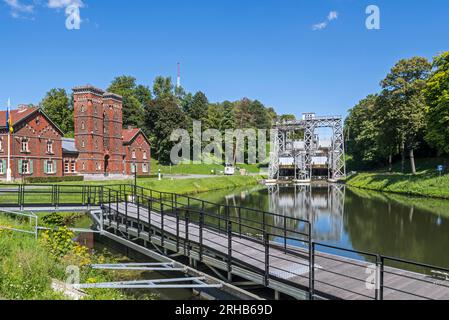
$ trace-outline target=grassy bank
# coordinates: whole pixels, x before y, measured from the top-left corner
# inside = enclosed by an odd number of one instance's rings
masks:
[[[172,166],[159,164],[156,160],[152,159],[151,162],[151,168],[152,174],[157,174],[160,168],[162,174],[172,174],[176,175],[193,174],[209,175],[213,171],[217,174],[224,171],[224,166],[216,164],[181,164]],[[261,169],[260,169],[259,165],[240,164],[236,166],[240,169],[245,169],[249,173],[259,173]]]
[[[433,173],[423,171],[416,175],[395,173],[384,173],[380,172],[368,173],[359,173],[346,179],[346,184],[352,187],[378,191],[426,197],[432,197],[436,198],[449,199],[449,174],[444,175],[441,177]]]
[[[97,253],[90,252],[87,248],[74,241],[74,233],[64,227],[59,227],[58,231],[47,231],[41,232],[38,241],[32,236],[11,231],[0,228],[0,298],[14,300],[64,300],[68,298],[60,293],[54,291],[51,286],[53,279],[64,282],[68,276],[66,272],[68,266],[79,268],[80,283],[92,283],[122,280],[127,280],[128,274],[117,274],[113,272],[107,272],[90,268],[89,264],[102,263],[117,263],[116,258],[107,252]],[[86,290],[87,294],[86,300],[124,300],[136,298],[119,290],[107,289]],[[0,219],[0,226],[19,229],[23,230],[28,223],[2,215]],[[55,225],[44,223],[44,226],[55,227]],[[143,299],[153,299],[152,295]],[[134,275],[129,279],[136,279]]]
[[[209,178],[174,179],[165,178],[160,181],[154,178],[150,179],[144,178],[137,181],[138,185],[147,188],[158,191],[181,194],[197,194],[197,193],[235,188],[247,186],[257,185],[262,178],[261,176],[214,176]],[[121,184],[133,184],[132,180],[128,181],[112,181],[76,182],[58,183],[61,187],[59,198],[60,203],[82,203],[82,185],[90,185],[103,186]],[[32,187],[28,188],[23,200],[27,205],[47,203],[52,203],[52,187],[45,185],[41,187]],[[18,196],[17,191],[12,190],[0,194],[0,204],[16,204],[18,200]],[[8,188],[8,185],[0,187],[0,193],[2,188]]]
[[[144,187],[164,192],[168,192],[182,194],[194,194],[202,192],[212,191],[254,185],[258,184],[261,177],[257,176],[232,176],[228,177],[222,176],[218,176],[213,178],[187,179],[176,180],[164,179],[160,181],[156,179],[143,179],[138,181],[138,185]]]
[[[449,217],[449,201],[442,199],[434,198],[426,197],[428,198],[413,196],[407,196],[395,193],[391,193],[375,191],[358,188],[354,188],[350,187],[349,189],[359,197],[371,200],[376,200],[381,201],[385,203],[395,202],[406,207],[414,207],[427,212],[431,214],[436,214],[445,217]]]

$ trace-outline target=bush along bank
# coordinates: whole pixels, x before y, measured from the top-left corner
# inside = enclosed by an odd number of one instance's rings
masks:
[[[92,269],[90,264],[114,263],[118,262],[116,258],[106,251],[99,253],[93,253],[87,248],[74,241],[75,234],[64,226],[46,225],[57,229],[42,232],[37,241],[33,236],[0,229],[0,295],[3,299],[20,300],[65,300],[69,298],[51,288],[53,279],[65,282],[68,276],[66,272],[68,266],[79,268],[79,279],[81,283],[92,283],[118,281],[114,279],[119,276],[113,272],[108,272]],[[105,289],[85,290],[87,294],[84,299],[91,300],[126,300],[133,297],[119,290]],[[21,227],[11,219],[0,218],[0,226],[9,227]],[[156,296],[148,296],[143,299],[154,299]],[[62,221],[55,217],[52,221]]]

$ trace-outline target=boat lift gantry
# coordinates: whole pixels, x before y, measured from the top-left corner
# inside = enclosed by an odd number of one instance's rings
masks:
[[[345,153],[344,140],[343,120],[341,116],[328,116],[318,117],[313,113],[304,113],[301,120],[279,122],[274,125],[275,133],[275,139],[270,156],[269,179],[274,181],[282,178],[281,171],[281,158],[288,158],[292,159],[292,167],[295,173],[295,180],[302,182],[310,182],[313,177],[313,158],[323,152],[320,148],[318,141],[318,137],[314,132],[320,128],[332,128],[332,139],[330,147],[326,154],[329,171],[329,181],[337,181],[346,177]],[[304,132],[304,141],[295,141],[294,134],[300,131]]]

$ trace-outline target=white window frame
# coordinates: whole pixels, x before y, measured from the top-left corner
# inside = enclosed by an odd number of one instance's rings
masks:
[[[5,173],[5,168],[3,168],[3,159],[0,159],[0,175],[6,174]]]
[[[29,160],[22,160],[22,174],[26,175],[30,174],[30,164]]]
[[[132,150],[132,159],[136,159],[136,150],[134,150],[136,149]]]
[[[47,153],[49,154],[53,154],[53,141],[49,140],[48,142],[47,140]]]
[[[3,150],[3,138],[0,138],[0,152],[4,151]]]
[[[143,151],[143,159],[146,160],[147,160],[147,152],[145,151]]]
[[[22,138],[21,143],[21,152],[24,153],[28,153],[29,151],[29,142],[28,138]]]
[[[147,163],[143,163],[142,166],[142,172],[144,173],[148,173],[148,164]]]
[[[70,173],[70,162],[66,160],[65,162],[64,160],[64,173]]]
[[[71,161],[70,164],[70,172],[72,173],[76,173],[76,163],[75,161]]]
[[[47,160],[46,163],[47,174],[55,174],[55,170],[53,161],[49,160]]]

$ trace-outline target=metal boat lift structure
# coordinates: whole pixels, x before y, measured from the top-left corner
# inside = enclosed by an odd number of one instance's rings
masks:
[[[328,116],[318,117],[313,113],[304,113],[301,120],[279,122],[274,125],[275,134],[275,138],[270,155],[269,179],[273,181],[277,181],[282,178],[281,171],[281,158],[291,158],[295,174],[294,180],[301,182],[310,182],[313,177],[313,158],[323,152],[318,145],[319,138],[316,134],[316,130],[320,128],[328,128],[332,129],[332,138],[331,145],[326,155],[330,181],[337,181],[346,177],[345,152],[344,139],[343,120],[341,116]],[[295,140],[295,133],[304,131],[304,141]]]

